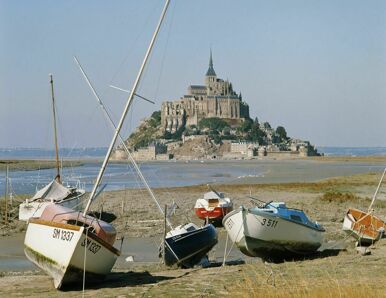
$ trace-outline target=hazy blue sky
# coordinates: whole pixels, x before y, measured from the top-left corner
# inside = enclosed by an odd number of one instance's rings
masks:
[[[241,1],[179,0],[172,3],[140,88],[140,94],[157,100],[156,106],[137,100],[125,124],[123,135],[128,136],[140,120],[159,108],[164,99],[177,99],[185,93],[188,84],[202,84],[208,66],[209,50],[213,50],[214,67],[218,77],[231,80],[236,91],[241,91],[245,100],[249,103],[251,116],[270,122],[272,126],[284,125],[290,136],[309,140],[316,145],[349,146],[386,146],[386,1],[325,0]],[[77,55],[114,116],[118,120],[127,96],[107,86],[111,83],[130,89],[163,5],[163,1],[30,1],[0,0],[0,147],[52,147],[51,105],[48,74],[53,72],[59,118],[60,144],[67,147],[107,146],[112,134],[71,56]]]

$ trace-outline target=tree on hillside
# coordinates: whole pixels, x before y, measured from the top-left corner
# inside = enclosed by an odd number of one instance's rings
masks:
[[[279,137],[281,141],[284,141],[288,139],[286,130],[285,129],[283,126],[278,126],[276,130],[276,133]]]
[[[265,129],[271,129],[271,124],[270,126],[269,122],[264,122],[263,125]]]
[[[156,127],[160,125],[161,123],[161,111],[156,111],[154,112],[153,112],[149,121],[149,125],[152,127]]]
[[[260,129],[258,123],[253,123],[253,124],[250,131],[248,133],[246,137],[247,142],[248,141],[257,142],[261,145],[266,145],[266,133]]]
[[[185,129],[185,127],[180,127],[176,132],[172,133],[168,131],[165,131],[163,137],[165,139],[176,140],[181,140],[182,138],[182,134],[184,133]]]
[[[215,117],[211,118],[207,118],[203,119],[199,122],[199,127],[200,129],[204,129],[206,128],[210,130],[214,130],[219,131],[223,130],[224,128],[229,126],[229,124],[225,121],[222,119]]]
[[[245,119],[245,121],[243,121],[241,125],[237,128],[238,131],[242,133],[246,133],[250,131],[252,127],[253,122],[252,119]]]

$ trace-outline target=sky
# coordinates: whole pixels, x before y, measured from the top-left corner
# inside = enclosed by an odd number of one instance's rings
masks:
[[[121,134],[127,138],[141,120],[160,108],[163,100],[175,100],[186,93],[189,84],[203,84],[211,48],[213,53],[214,68],[219,78],[230,79],[236,92],[241,92],[245,101],[249,104],[251,117],[268,122],[274,127],[284,126],[291,137],[308,140],[317,146],[386,146],[386,1],[328,0],[237,1],[225,0],[172,1],[137,93],[156,101],[155,106],[137,98],[128,115]],[[108,146],[113,133],[72,58],[76,55],[117,123],[128,95],[108,87],[110,83],[130,90],[163,7],[163,1],[156,0],[120,1],[86,1],[0,0],[0,147],[53,148],[51,102],[49,74],[53,74],[57,107],[60,147],[81,147]]]

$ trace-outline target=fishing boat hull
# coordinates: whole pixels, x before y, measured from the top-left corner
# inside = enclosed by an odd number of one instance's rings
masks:
[[[352,236],[357,240],[360,245],[366,246],[371,245],[375,242],[384,237],[386,229],[386,223],[377,217],[370,213],[367,213],[357,209],[351,208],[346,212],[343,223],[343,231]]]
[[[112,246],[85,229],[85,228],[74,225],[51,222],[33,218],[31,218],[28,225],[24,242],[25,252],[28,259],[53,278],[55,288],[59,289],[67,285],[73,284],[82,283],[84,271],[85,271],[86,282],[101,281],[110,272],[115,263],[120,252]]]
[[[233,211],[224,217],[223,221],[223,225],[227,231],[230,238],[233,241],[243,254],[253,257],[259,257],[272,260],[290,257],[296,255],[301,255],[314,253],[321,245],[323,229],[314,229],[298,223],[284,219],[276,215],[244,208]]]
[[[182,267],[190,268],[197,264],[217,243],[217,232],[214,226],[210,224],[193,231],[189,231],[185,233],[165,238],[165,265],[170,266],[176,264]]]

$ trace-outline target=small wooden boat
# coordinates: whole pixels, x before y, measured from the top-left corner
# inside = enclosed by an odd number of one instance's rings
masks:
[[[384,237],[386,229],[386,223],[371,213],[364,212],[358,209],[350,208],[347,212],[344,218],[343,227],[343,231],[357,239],[359,245],[368,246],[373,244],[380,239]]]
[[[25,254],[29,260],[35,264],[53,278],[55,288],[59,289],[64,286],[71,284],[82,283],[84,271],[87,282],[100,281],[110,272],[117,258],[120,254],[119,250],[113,246],[116,236],[116,231],[112,225],[103,221],[90,216],[83,216],[81,212],[77,211],[55,204],[47,205],[39,218],[31,218],[28,225],[24,242]]]
[[[70,208],[75,210],[81,208],[82,201],[82,197],[85,193],[85,190],[79,188],[73,187],[68,187],[63,185],[56,180],[52,180],[50,183],[38,191],[36,193],[31,199],[26,199],[25,202],[19,205],[19,220],[28,221],[32,217],[39,217],[42,213],[46,206],[53,204],[57,204],[65,207]]]
[[[368,246],[373,244],[380,239],[384,237],[386,228],[386,223],[372,213],[375,211],[372,208],[386,172],[386,168],[385,168],[371,202],[367,212],[362,211],[354,208],[349,208],[344,218],[343,225],[343,231],[352,236],[357,240],[359,245]]]
[[[318,223],[310,221],[302,210],[292,209],[286,207],[285,203],[281,202],[270,202],[261,207],[246,208],[242,206],[226,215],[223,220],[223,225],[227,231],[230,238],[236,245],[242,253],[249,256],[272,260],[285,258],[294,255],[300,255],[314,253],[321,245],[323,237],[322,235],[325,230]]]
[[[208,224],[200,228],[193,223],[188,223],[190,224],[181,225],[168,232],[165,239],[165,255],[164,259],[167,266],[171,266],[175,264],[181,267],[190,268],[197,264],[217,243],[217,233],[215,228],[212,224]]]
[[[207,220],[210,222],[221,222],[224,216],[228,213],[233,210],[233,204],[230,198],[225,198],[224,193],[212,190],[212,191],[205,193],[203,198],[197,199],[194,209],[195,209],[195,213],[200,219]]]

